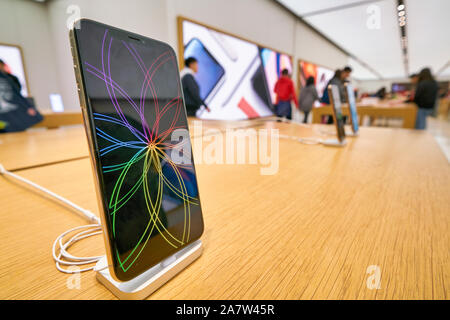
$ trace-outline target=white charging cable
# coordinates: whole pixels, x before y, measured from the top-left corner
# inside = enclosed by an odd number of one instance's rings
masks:
[[[287,139],[296,141],[305,144],[313,145],[320,144],[324,141],[323,140],[319,138],[302,138],[300,137],[281,134],[279,134],[279,137],[283,139]],[[309,127],[309,125],[307,124],[297,122],[293,120],[290,120],[286,118],[282,117],[276,117],[276,120],[278,120],[281,122],[288,123],[304,127]],[[274,121],[273,118],[272,120],[268,120],[270,121]]]
[[[56,267],[59,271],[70,274],[93,270],[94,266],[88,267],[83,269],[75,268],[64,268],[60,265],[71,266],[76,266],[93,264],[99,261],[102,256],[84,257],[78,257],[71,254],[66,250],[75,243],[83,239],[102,233],[101,223],[99,218],[93,213],[60,196],[45,188],[37,184],[11,172],[6,170],[3,165],[0,164],[0,175],[12,178],[26,184],[31,186],[41,192],[60,202],[74,210],[82,214],[84,218],[88,220],[91,224],[75,227],[65,232],[58,236],[53,244],[52,251],[53,258],[55,261]],[[74,235],[67,240],[68,236],[76,231]]]
[[[305,144],[313,145],[320,144],[323,142],[322,139],[316,138],[304,138],[293,136],[286,135],[282,134],[279,134],[279,137],[283,139],[287,139],[292,140]]]

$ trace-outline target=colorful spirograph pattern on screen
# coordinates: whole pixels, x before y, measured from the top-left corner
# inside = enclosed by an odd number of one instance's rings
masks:
[[[118,219],[136,199],[145,203],[144,208],[138,208],[146,213],[146,223],[130,249],[120,251],[116,247],[115,254],[122,270],[126,272],[138,259],[155,234],[159,235],[167,244],[174,248],[178,248],[190,241],[191,221],[191,206],[199,206],[198,193],[194,169],[192,163],[176,163],[170,154],[183,143],[190,149],[190,140],[171,142],[171,134],[178,129],[186,129],[185,112],[179,82],[174,95],[169,99],[159,99],[161,81],[154,81],[168,66],[175,69],[175,76],[178,76],[175,57],[171,50],[163,51],[149,62],[144,60],[132,43],[114,38],[105,30],[101,45],[101,64],[84,61],[84,70],[102,85],[106,102],[113,112],[98,112],[93,108],[94,123],[99,147],[98,151],[104,180],[112,180],[107,203],[113,237],[119,237]],[[114,49],[126,50],[130,60],[135,62],[135,68],[140,74],[133,86],[133,95],[119,82],[123,81],[114,77]],[[175,232],[170,229],[160,212],[168,198],[183,210],[182,232]]]

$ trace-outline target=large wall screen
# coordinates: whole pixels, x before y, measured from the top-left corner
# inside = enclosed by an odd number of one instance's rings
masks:
[[[269,116],[273,115],[273,104],[276,98],[273,92],[274,85],[280,74],[281,70],[285,68],[292,72],[292,57],[241,39],[180,17],[182,46],[180,50],[180,59],[184,60],[189,57],[193,57],[198,60],[199,68],[198,72],[195,76],[200,88],[200,95],[212,112],[200,112],[196,115],[204,119],[239,120]]]

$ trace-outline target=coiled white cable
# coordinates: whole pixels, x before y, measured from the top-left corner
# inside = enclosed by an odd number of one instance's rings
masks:
[[[91,224],[87,225],[77,227],[70,229],[59,236],[58,236],[53,245],[52,250],[53,258],[56,264],[56,268],[60,271],[66,273],[76,273],[88,271],[94,269],[94,266],[89,267],[82,269],[66,269],[61,267],[61,265],[72,266],[77,266],[82,265],[93,264],[99,261],[102,256],[84,257],[78,257],[71,254],[66,250],[76,242],[88,237],[103,233],[100,224]],[[84,231],[80,231],[71,237],[68,241],[64,242],[64,236],[81,229],[88,229]],[[59,248],[59,254],[57,253]]]
[[[83,239],[102,233],[102,229],[100,219],[93,213],[60,196],[45,188],[37,184],[11,172],[6,170],[3,165],[0,164],[0,175],[6,176],[14,179],[31,186],[41,192],[60,202],[74,210],[82,214],[84,218],[88,220],[91,224],[75,227],[63,233],[57,237],[52,247],[52,253],[57,269],[62,272],[71,274],[93,270],[94,266],[81,269],[77,268],[72,268],[68,269],[61,267],[61,265],[70,266],[77,266],[93,264],[100,260],[101,256],[85,257],[78,257],[71,254],[67,251],[74,243]],[[75,232],[77,232],[67,240],[65,240],[66,236]]]

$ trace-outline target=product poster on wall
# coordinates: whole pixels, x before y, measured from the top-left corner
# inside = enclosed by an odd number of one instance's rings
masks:
[[[327,84],[334,74],[334,71],[328,68],[324,67],[311,63],[299,60],[298,65],[298,82],[300,89],[305,86],[308,78],[312,76],[314,78],[315,82],[316,89],[319,97],[322,97]],[[320,103],[316,101],[316,105],[320,105]]]
[[[251,42],[220,32],[185,19],[181,20],[183,49],[180,56],[184,58],[193,57],[197,59],[199,67],[195,77],[200,89],[200,95],[211,111],[198,112],[197,116],[204,119],[241,120],[269,116],[273,115],[273,104],[275,100],[273,88],[282,69],[286,68],[292,72],[292,61],[290,56],[257,45]]]

